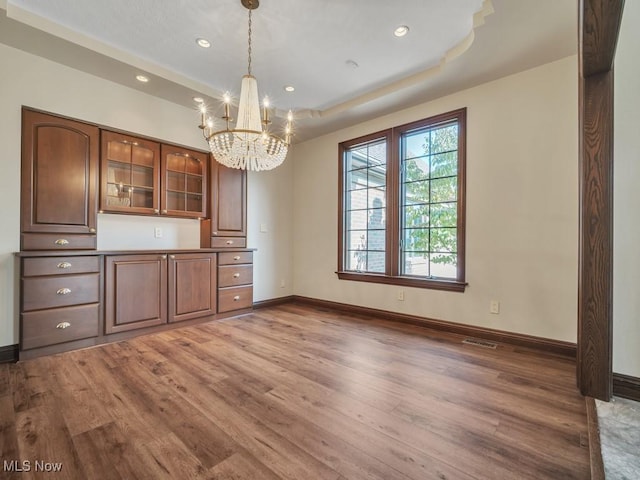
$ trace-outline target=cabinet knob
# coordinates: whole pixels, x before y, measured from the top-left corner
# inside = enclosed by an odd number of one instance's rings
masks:
[[[167,255],[164,255],[160,256],[160,259],[165,260],[167,259]]]
[[[232,240],[227,240],[225,243],[228,245],[231,245],[235,242]]]
[[[65,322],[58,323],[56,326],[56,329],[65,329],[71,326],[71,324],[70,323],[65,321]]]
[[[240,300],[240,296],[238,295],[237,295],[233,297],[233,301],[238,301]]]
[[[212,232],[213,237],[214,236],[217,236],[218,234],[218,232]]]
[[[167,214],[168,212],[165,208],[163,211],[162,209],[162,214]]]
[[[170,255],[169,257],[170,259],[174,259],[177,257],[174,255]]]
[[[91,233],[96,233],[96,229],[94,228],[90,228],[89,231]]]
[[[72,265],[71,263],[67,262],[62,262],[57,264],[57,268],[62,269],[67,269],[71,267]]]
[[[57,296],[58,295],[67,295],[71,293],[71,290],[68,288],[61,288],[56,291]]]
[[[159,209],[154,209],[154,213],[157,214],[159,213]]]
[[[54,244],[60,246],[68,245],[69,243],[70,242],[66,239],[62,238],[54,241]]]
[[[233,257],[233,260],[236,261],[240,260],[241,257],[238,255],[237,255]]]
[[[238,278],[240,277],[240,273],[234,273],[233,276],[233,278]]]

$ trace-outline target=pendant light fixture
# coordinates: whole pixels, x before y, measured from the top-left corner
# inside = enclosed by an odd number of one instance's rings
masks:
[[[227,93],[223,96],[225,114],[221,117],[225,124],[226,128],[215,131],[213,119],[207,118],[206,106],[201,105],[201,123],[199,127],[208,143],[215,160],[225,166],[233,168],[259,171],[272,169],[280,165],[286,157],[291,140],[292,112],[288,112],[283,139],[269,132],[269,126],[271,122],[269,115],[270,104],[268,98],[263,99],[262,117],[259,102],[257,82],[251,71],[252,37],[252,11],[258,8],[260,0],[241,0],[242,5],[248,10],[248,72],[242,79],[239,103],[235,127],[231,129],[231,96]]]

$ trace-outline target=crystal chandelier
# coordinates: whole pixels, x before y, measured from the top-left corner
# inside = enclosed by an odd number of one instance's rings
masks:
[[[284,160],[287,154],[291,139],[292,111],[288,113],[284,139],[274,135],[267,130],[271,121],[269,117],[269,100],[265,97],[263,101],[262,118],[260,108],[256,78],[251,74],[251,58],[252,10],[259,7],[259,0],[241,0],[242,5],[248,9],[248,72],[242,79],[238,111],[238,118],[234,129],[230,128],[231,117],[230,112],[231,96],[226,92],[224,96],[224,114],[221,119],[226,123],[226,129],[214,131],[214,124],[212,119],[207,117],[207,110],[204,104],[200,105],[201,117],[201,124],[199,125],[216,161],[228,167],[239,169],[254,170],[270,170],[280,165]]]

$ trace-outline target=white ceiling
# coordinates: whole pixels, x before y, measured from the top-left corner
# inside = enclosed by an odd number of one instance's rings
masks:
[[[345,126],[576,53],[577,47],[577,0],[319,0],[263,0],[253,14],[253,73],[257,78],[261,95],[268,95],[280,114],[291,107],[296,113],[296,141],[307,139]],[[247,69],[247,10],[236,0],[0,0],[0,42],[22,49],[184,105],[193,106],[192,96],[202,96],[214,107],[225,90],[237,95],[241,78]],[[397,25],[409,25],[409,34],[402,38],[392,36]],[[208,50],[197,46],[195,40],[202,36],[213,44]],[[148,84],[137,83],[134,75],[142,73],[151,78]],[[295,85],[295,93],[285,93],[284,85]],[[357,69],[347,62],[357,62]]]

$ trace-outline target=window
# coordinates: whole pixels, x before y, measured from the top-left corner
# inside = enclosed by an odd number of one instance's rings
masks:
[[[458,291],[464,291],[465,164],[466,108],[345,142],[340,144],[339,252],[338,273],[340,279],[366,281]]]

